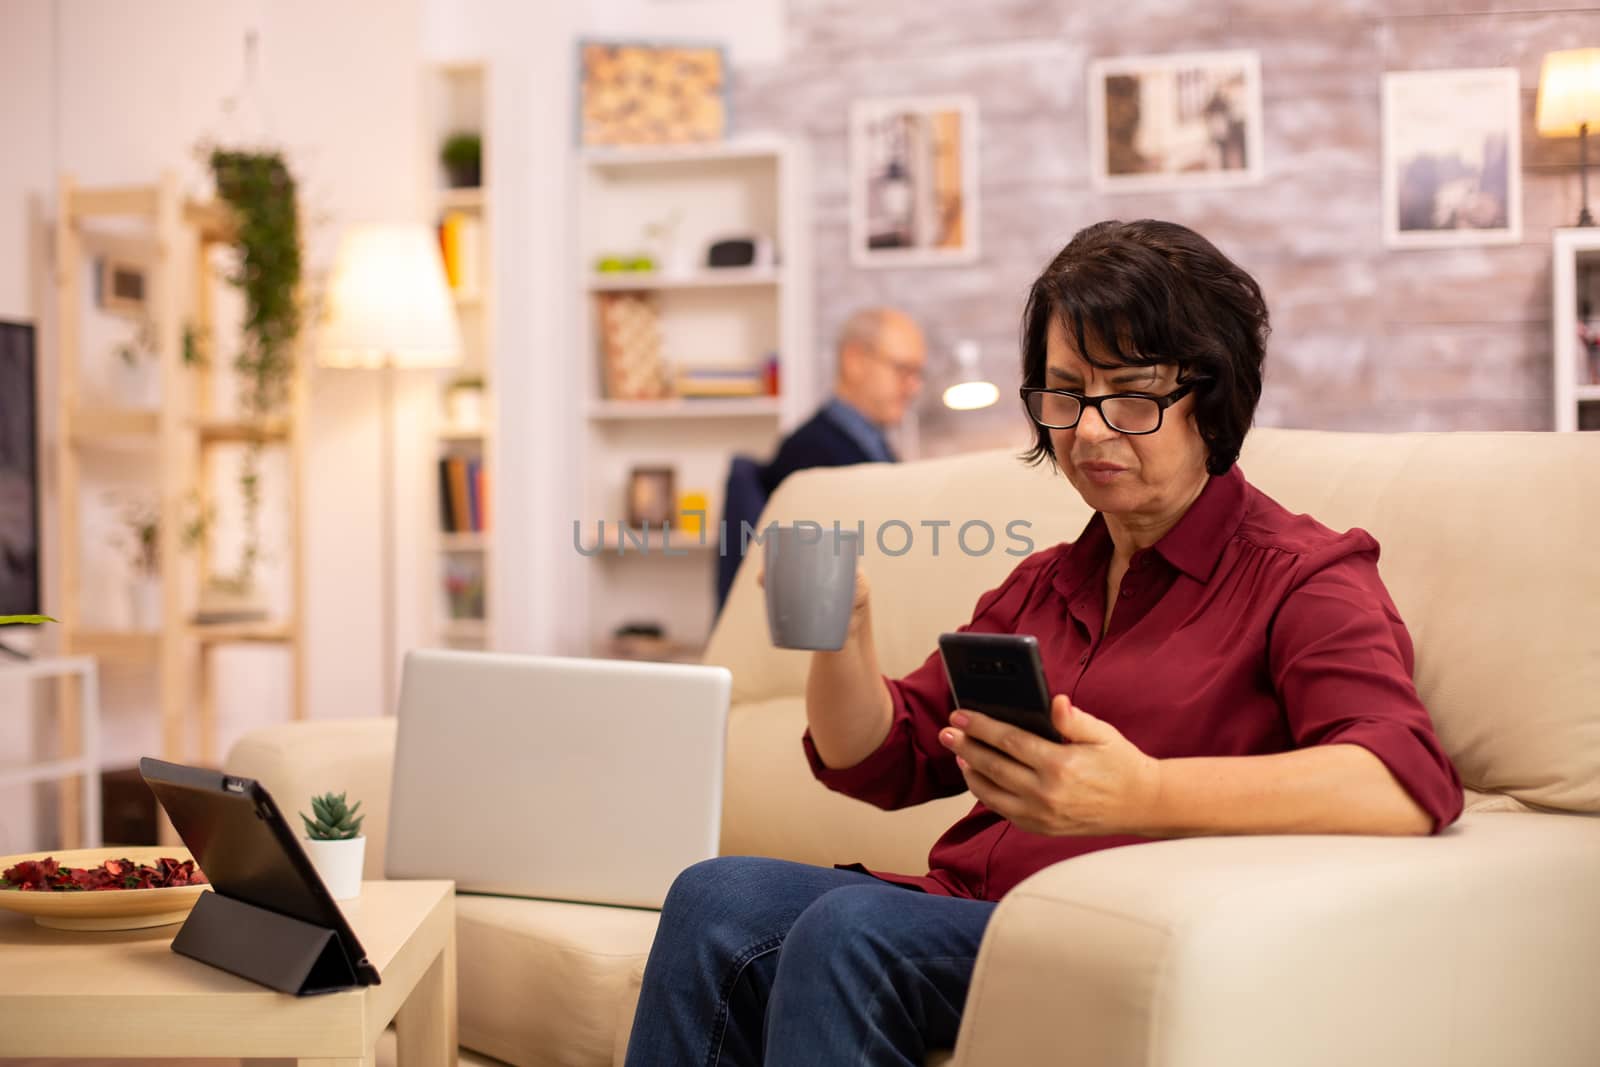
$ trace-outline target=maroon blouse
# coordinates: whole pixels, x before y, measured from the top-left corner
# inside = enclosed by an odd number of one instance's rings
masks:
[[[1435,833],[1459,816],[1464,799],[1457,773],[1439,744],[1413,684],[1413,645],[1376,569],[1379,545],[1360,528],[1339,535],[1307,516],[1293,514],[1249,484],[1236,466],[1208,483],[1186,514],[1156,545],[1133,556],[1106,634],[1101,636],[1112,542],[1101,514],[1093,516],[1078,540],[1034,553],[978,602],[967,631],[1035,634],[1050,688],[1114,727],[1147,754],[1158,758],[1271,754],[1321,744],[1357,744],[1375,753],[1432,819]],[[891,810],[966,791],[954,755],[937,741],[953,706],[938,652],[903,680],[886,679],[895,708],[891,728],[881,747],[852,768],[830,769],[821,762],[808,731],[802,741],[815,776],[831,789]],[[1099,849],[1148,841],[1133,835],[1055,837],[1028,833],[978,803],[931,847],[927,876],[879,874],[884,879],[947,895],[996,900],[1025,878],[1055,862]]]

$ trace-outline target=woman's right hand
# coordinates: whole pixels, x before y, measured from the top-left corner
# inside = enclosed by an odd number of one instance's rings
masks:
[[[849,629],[850,637],[856,635],[869,618],[870,586],[864,571],[858,567],[855,572],[855,582]],[[757,571],[758,586],[765,592],[765,573],[764,568]]]

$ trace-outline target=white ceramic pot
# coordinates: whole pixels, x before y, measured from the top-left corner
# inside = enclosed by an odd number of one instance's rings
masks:
[[[160,629],[162,624],[162,586],[158,576],[138,576],[133,578],[129,589],[130,599],[131,629],[138,631],[151,631]]]
[[[361,892],[365,839],[364,835],[344,840],[317,840],[302,838],[302,844],[332,896],[337,900],[348,900],[358,898]]]

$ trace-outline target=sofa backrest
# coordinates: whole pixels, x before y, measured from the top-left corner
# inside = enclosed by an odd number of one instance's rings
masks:
[[[1600,435],[1527,433],[1358,434],[1259,428],[1247,438],[1240,465],[1249,481],[1293,511],[1308,513],[1336,531],[1360,525],[1382,546],[1380,571],[1415,641],[1417,687],[1467,787],[1558,811],[1600,812]],[[918,666],[934,648],[937,634],[967,621],[979,595],[998,584],[1016,563],[1006,525],[1023,520],[1036,549],[1076,537],[1091,513],[1066,480],[1047,467],[1026,468],[1011,451],[993,451],[913,463],[804,471],[784,481],[761,522],[809,520],[867,525],[865,568],[874,591],[874,631],[884,672],[897,676]],[[972,801],[941,802],[937,812],[898,818],[825,799],[806,773],[799,744],[807,654],[770,647],[754,565],[741,568],[705,658],[732,669],[735,708],[730,735],[730,784],[724,829],[724,851],[754,851],[812,861],[924,855],[932,835]],[[970,556],[955,543],[958,527],[976,519],[987,523],[997,536],[994,551]],[[820,814],[810,830],[796,830],[796,810]],[[782,720],[787,734],[775,735],[774,722],[749,723],[755,712]],[[968,548],[983,547],[982,527],[968,529]],[[840,857],[840,839],[865,854]],[[940,521],[937,558],[929,522]]]

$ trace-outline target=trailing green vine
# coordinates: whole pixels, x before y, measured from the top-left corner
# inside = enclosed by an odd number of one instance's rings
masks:
[[[243,293],[245,304],[244,338],[233,364],[240,386],[239,407],[245,418],[259,420],[281,413],[287,404],[295,367],[297,339],[301,324],[298,288],[301,276],[301,249],[296,183],[280,153],[213,150],[209,158],[219,197],[231,206],[238,222],[235,243],[239,256],[237,269],[226,279]],[[262,445],[258,441],[247,446],[239,472],[245,535],[238,567],[231,584],[240,590],[251,587],[260,551],[260,472]]]

